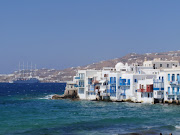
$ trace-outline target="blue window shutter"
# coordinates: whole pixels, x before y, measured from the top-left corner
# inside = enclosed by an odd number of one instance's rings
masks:
[[[168,74],[168,81],[170,81],[170,74]]]

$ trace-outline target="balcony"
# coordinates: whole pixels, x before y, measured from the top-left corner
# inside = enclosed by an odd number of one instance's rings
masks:
[[[142,89],[138,89],[138,92],[146,92],[146,90],[141,88]]]
[[[160,91],[160,90],[164,90],[164,88],[153,88],[153,90]]]
[[[84,87],[84,85],[78,85],[78,87]]]
[[[88,92],[88,95],[96,95],[96,93],[94,92]]]
[[[177,93],[173,92],[167,92],[165,93],[169,96],[173,96]]]
[[[75,79],[80,80],[84,80],[84,77],[82,77],[76,76]]]
[[[153,92],[153,84],[148,84],[150,85],[146,85],[146,88],[142,87],[141,86],[140,84],[140,89],[138,89],[138,92]],[[142,84],[142,86],[143,86],[143,85]]]
[[[110,85],[116,85],[116,82],[110,82]]]
[[[116,92],[113,92],[109,94],[111,95],[109,96],[116,97]]]
[[[146,92],[153,92],[153,84],[149,85],[147,85],[146,88]]]
[[[126,96],[126,94],[125,93],[121,93],[122,96]]]
[[[154,98],[157,98],[160,99],[164,97],[161,95],[156,95],[158,96],[154,96]]]
[[[180,85],[180,81],[170,81],[170,85]]]
[[[164,80],[160,79],[155,79],[154,78],[153,83],[164,83]]]
[[[79,79],[81,78],[76,76],[75,79]]]
[[[130,80],[129,78],[127,82],[126,83],[126,79],[120,79],[119,81],[119,85],[122,86],[130,86]]]

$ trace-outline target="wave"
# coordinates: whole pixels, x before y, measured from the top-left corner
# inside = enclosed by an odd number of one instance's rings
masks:
[[[38,98],[39,99],[52,99],[52,96],[56,94],[51,94],[49,95],[44,96],[46,97]]]
[[[175,127],[176,129],[180,129],[180,125],[176,125]]]

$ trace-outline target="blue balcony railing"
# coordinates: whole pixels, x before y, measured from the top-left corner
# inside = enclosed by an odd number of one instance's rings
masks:
[[[129,86],[130,84],[130,80],[129,78],[126,83],[126,80],[127,79],[120,79],[119,81],[119,85],[122,86]]]
[[[152,89],[157,91],[160,90],[164,90],[164,88],[155,88],[155,87]]]
[[[75,79],[80,79],[80,77],[75,77]]]
[[[84,85],[78,85],[78,87],[84,87]]]
[[[165,94],[170,95],[174,95],[176,94],[172,92],[168,92]]]
[[[180,85],[180,81],[170,81],[170,85]]]
[[[88,95],[96,95],[96,93],[94,92],[88,92]]]
[[[111,89],[109,89],[108,88],[107,93],[116,93],[116,91]]]
[[[122,96],[126,96],[126,94],[125,93],[121,93]]]
[[[109,94],[111,95],[109,96],[116,97],[116,92],[114,92]]]

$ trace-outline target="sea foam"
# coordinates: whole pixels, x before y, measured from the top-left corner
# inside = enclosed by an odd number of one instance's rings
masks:
[[[40,98],[37,99],[52,99],[52,96],[55,94],[50,94],[52,95],[48,95],[44,97]]]
[[[176,125],[175,127],[176,129],[180,129],[180,125]]]

